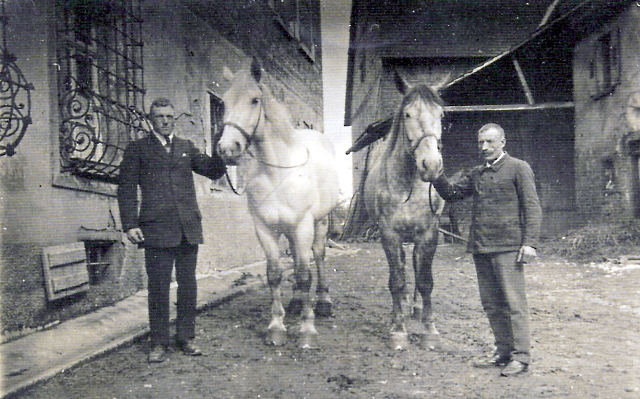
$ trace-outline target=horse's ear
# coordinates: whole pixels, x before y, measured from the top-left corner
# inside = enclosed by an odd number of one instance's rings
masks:
[[[394,78],[397,89],[399,90],[402,95],[406,95],[411,89],[411,87],[405,79],[396,71],[394,74]]]
[[[258,60],[254,57],[252,61],[251,68],[251,74],[253,78],[254,78],[256,82],[260,82],[262,77],[262,68]]]
[[[441,89],[446,88],[448,83],[449,83],[452,73],[450,70],[444,77],[432,87],[436,92],[440,92]]]
[[[234,76],[234,73],[226,66],[224,66],[223,69],[223,77],[229,81],[233,80]]]

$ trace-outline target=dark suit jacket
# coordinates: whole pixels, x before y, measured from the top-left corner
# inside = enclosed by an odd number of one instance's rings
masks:
[[[522,245],[537,247],[542,217],[542,212],[535,184],[535,177],[528,163],[506,154],[501,160],[488,168],[483,165],[474,168],[455,182],[449,182],[443,175],[432,183],[442,198],[452,200],[473,196],[473,208],[468,247],[469,252],[478,254],[517,251]]]
[[[120,166],[119,186],[117,195],[121,219],[124,231],[137,227],[141,227],[145,240],[142,247],[174,247],[180,244],[183,234],[191,245],[203,243],[201,216],[197,202],[192,171],[215,180],[225,173],[225,166],[221,159],[202,154],[191,141],[178,138],[174,135],[171,154],[167,152],[153,133],[146,137],[129,144],[125,151],[123,160]],[[141,200],[138,199],[138,186],[141,192]]]

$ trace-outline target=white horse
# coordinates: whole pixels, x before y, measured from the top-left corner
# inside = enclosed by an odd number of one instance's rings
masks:
[[[331,302],[323,272],[326,240],[328,229],[328,216],[338,203],[339,197],[338,174],[335,165],[333,147],[330,141],[322,133],[308,129],[296,130],[287,111],[273,96],[262,80],[263,70],[254,58],[250,68],[241,70],[234,74],[225,67],[225,77],[231,81],[231,86],[222,96],[225,108],[224,117],[224,128],[216,150],[228,164],[235,164],[246,151],[256,162],[246,185],[249,209],[253,219],[257,236],[266,254],[268,283],[271,291],[271,320],[267,329],[266,343],[270,345],[284,345],[286,341],[285,312],[282,303],[281,285],[283,276],[283,269],[280,263],[279,239],[282,234],[287,238],[294,263],[295,282],[293,298],[288,307],[290,313],[300,312],[299,345],[304,348],[310,347],[317,333],[314,323],[315,314],[311,305],[310,290],[312,283],[310,261],[312,252],[318,269],[316,314],[323,316],[332,315]]]

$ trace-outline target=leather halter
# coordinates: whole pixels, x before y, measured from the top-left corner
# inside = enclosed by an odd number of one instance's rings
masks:
[[[437,138],[436,134],[430,133],[426,133],[419,138],[416,143],[411,149],[410,155],[415,161],[415,152],[421,144],[423,140],[429,137],[434,137],[437,139],[438,151],[439,153],[441,149],[441,140]],[[429,206],[430,209],[433,214],[437,214],[437,209],[434,208],[432,197],[431,190],[433,186],[432,182],[429,182],[428,194]],[[411,185],[409,194],[407,198],[402,202],[407,203],[411,198],[413,191],[413,185]],[[405,131],[404,133],[408,140],[409,138]]]
[[[245,139],[247,143],[246,145],[248,148],[252,141],[255,134],[255,132],[257,128],[257,123],[252,134],[250,134],[243,128],[239,125],[234,122],[228,121],[223,123],[223,126],[230,126],[236,129],[242,134]]]
[[[222,126],[230,126],[236,129],[242,134],[246,141],[246,150],[250,146],[252,142],[258,127],[262,118],[264,111],[264,107],[262,99],[260,102],[260,111],[259,115],[258,120],[255,125],[251,134],[250,134],[242,127],[238,124],[234,122],[230,121],[225,121]]]
[[[258,127],[263,116],[264,108],[262,101],[260,104],[260,112],[259,116],[258,121],[253,129],[253,132],[250,134],[242,127],[236,123],[231,121],[227,121],[223,123],[223,126],[230,126],[235,128],[242,134],[245,139],[246,143],[245,151],[253,158],[257,160],[261,164],[271,167],[283,169],[297,168],[303,166],[307,164],[310,158],[309,148],[306,148],[307,154],[306,160],[302,163],[294,165],[286,166],[278,165],[269,163],[258,158],[248,149],[252,142],[255,136]]]
[[[437,139],[438,147],[438,151],[440,151],[441,144],[441,140],[436,138],[438,137],[435,134],[431,133],[426,133],[418,139],[417,143],[411,148],[411,154],[415,159],[415,152],[421,144],[423,140],[429,137],[434,137]]]

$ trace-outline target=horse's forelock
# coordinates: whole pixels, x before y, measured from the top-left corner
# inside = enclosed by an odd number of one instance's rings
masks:
[[[440,106],[444,106],[444,102],[438,93],[434,89],[427,85],[422,84],[414,87],[403,99],[401,106],[401,110],[405,108],[408,105],[419,99],[427,103],[434,103]]]

